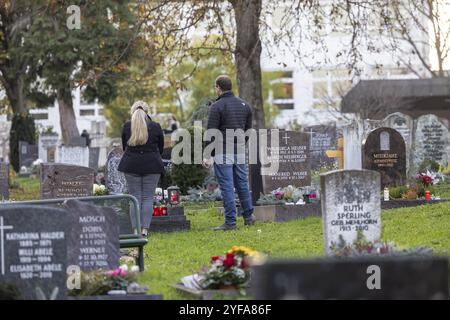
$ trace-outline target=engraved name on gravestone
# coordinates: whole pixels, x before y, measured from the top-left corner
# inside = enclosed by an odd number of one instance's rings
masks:
[[[59,146],[57,150],[55,162],[59,163],[76,165],[80,166],[89,167],[89,147],[73,146]]]
[[[8,200],[9,198],[9,165],[8,163],[0,162],[0,201],[3,200]]]
[[[404,185],[406,182],[406,148],[405,143],[401,134],[392,128],[382,127],[371,132],[363,143],[363,149],[362,153],[363,159],[363,168],[365,169],[377,171],[381,174],[381,187],[393,187],[399,185]]]
[[[107,157],[106,170],[105,180],[106,186],[110,194],[121,194],[126,193],[127,185],[124,174],[122,172],[118,171],[118,167],[122,157],[123,153],[122,149],[120,147],[116,147],[111,150]]]
[[[269,193],[274,190],[280,187],[284,187],[291,185],[298,187],[311,185],[310,164],[310,139],[309,134],[291,131],[279,131],[279,147],[271,146],[270,132],[267,139],[267,156],[270,163],[278,162],[279,167],[277,172],[264,173],[264,168],[270,167],[267,165],[262,166],[261,174],[263,179],[263,188],[265,193]]]
[[[65,198],[78,197],[92,196],[93,192],[94,176],[95,174],[93,169],[85,167],[71,165],[46,163],[41,165],[41,175],[40,179],[41,187],[41,199]]]
[[[43,134],[39,135],[38,147],[39,159],[40,159],[44,162],[54,162],[55,160],[55,154],[58,143],[59,137],[57,134]]]
[[[98,165],[100,152],[100,148],[98,147],[90,147],[89,150],[89,167],[95,170],[98,170]]]
[[[337,131],[335,126],[318,125],[304,128],[304,132],[309,134],[311,143],[310,147],[311,165],[311,170],[316,170],[325,167],[331,167],[336,165],[336,158],[330,158],[326,155],[326,151],[331,150],[336,150],[337,146]]]
[[[420,165],[425,160],[431,160],[443,165],[445,165],[450,159],[450,134],[448,128],[434,115],[426,115],[420,117],[417,119],[414,142],[414,149],[413,160],[416,167]]]
[[[27,142],[23,141],[19,141],[19,163],[20,167],[24,166],[27,167],[31,166],[33,162],[37,159],[38,159],[38,146],[36,145],[32,145]]]
[[[36,206],[17,206],[11,207],[7,206],[0,208],[0,283],[10,283],[18,289],[21,299],[33,299],[44,298],[37,293],[41,290],[47,300],[55,293],[58,299],[64,298],[66,291],[67,246],[66,237],[68,225],[66,211],[57,208]]]
[[[379,240],[381,231],[381,224],[380,173],[368,170],[335,170],[321,175],[321,200],[324,234],[324,243],[327,254],[332,254],[331,247],[333,243],[338,244],[341,237],[347,243],[351,243],[356,239],[358,231],[362,231],[367,240],[373,242]]]
[[[68,265],[78,265],[82,271],[87,271],[97,269],[114,269],[118,267],[120,258],[119,249],[119,225],[117,213],[110,207],[97,206],[75,200],[68,200],[64,205],[68,212],[71,229],[68,238]]]

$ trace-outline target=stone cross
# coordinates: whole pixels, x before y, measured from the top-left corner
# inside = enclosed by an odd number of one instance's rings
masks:
[[[289,139],[289,137],[287,133],[286,131],[284,138],[283,136],[283,139],[285,139],[285,143],[287,146],[288,142],[287,140]]]

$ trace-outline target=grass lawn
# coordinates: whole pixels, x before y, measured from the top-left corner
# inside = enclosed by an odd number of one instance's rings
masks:
[[[168,234],[151,234],[149,244],[145,247],[146,257],[146,270],[141,277],[142,282],[149,286],[151,293],[162,293],[165,299],[187,299],[170,286],[176,283],[183,277],[198,271],[200,267],[208,265],[211,255],[223,255],[232,245],[244,245],[267,254],[270,258],[305,257],[312,257],[324,254],[321,218],[312,218],[282,223],[259,223],[251,227],[244,227],[241,218],[238,230],[227,232],[213,232],[211,228],[223,223],[223,217],[219,216],[211,203],[207,209],[205,205],[196,204],[186,207],[186,213],[192,225],[192,231]],[[382,240],[392,241],[404,248],[421,246],[432,248],[439,254],[450,255],[450,202],[411,208],[407,208],[383,211],[382,216]],[[38,179],[20,178],[13,178],[11,183],[16,185],[10,189],[10,198],[17,201],[24,200],[39,199],[39,183]],[[450,189],[447,184],[440,187],[438,193],[443,198],[450,198]]]
[[[251,227],[244,227],[241,220],[239,230],[226,232],[214,232],[209,229],[222,223],[224,219],[216,213],[214,208],[200,210],[188,210],[187,214],[192,226],[192,231],[169,234],[152,234],[149,243],[146,247],[146,269],[141,279],[150,289],[151,293],[162,293],[165,299],[182,299],[188,298],[169,286],[178,282],[180,278],[197,271],[201,266],[208,265],[211,255],[221,255],[233,245],[245,245],[262,252],[273,258],[300,257],[312,257],[324,254],[321,218],[312,218],[282,223],[259,223]],[[393,241],[400,247],[405,248],[422,246],[433,248],[438,254],[450,255],[450,203],[444,203],[411,208],[405,208],[386,211],[382,212],[382,240]]]

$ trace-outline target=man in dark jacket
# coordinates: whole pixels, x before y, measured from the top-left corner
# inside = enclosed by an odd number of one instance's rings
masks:
[[[235,96],[232,91],[232,83],[230,77],[222,75],[218,77],[215,82],[215,88],[218,98],[214,104],[210,106],[207,129],[216,129],[221,131],[223,139],[223,145],[222,152],[217,152],[217,144],[214,160],[214,169],[220,188],[224,204],[225,212],[225,223],[213,230],[231,230],[236,229],[236,207],[234,189],[235,187],[237,193],[243,210],[244,224],[251,225],[255,223],[255,217],[253,214],[253,207],[248,185],[247,168],[245,161],[245,140],[227,137],[226,133],[227,129],[248,131],[252,125],[252,111],[250,106],[243,100]],[[209,165],[210,160],[204,160],[205,167]]]

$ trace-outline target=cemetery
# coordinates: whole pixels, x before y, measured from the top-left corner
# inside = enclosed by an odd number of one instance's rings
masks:
[[[60,1],[14,1],[0,2],[0,300],[143,301],[196,300],[450,300],[450,32],[450,4],[439,1],[393,1],[381,6],[374,1],[297,1],[234,0],[222,1],[79,1],[69,6]],[[190,314],[188,304],[179,310]]]

